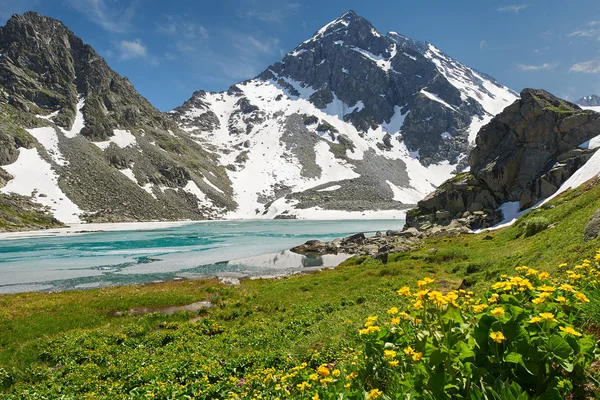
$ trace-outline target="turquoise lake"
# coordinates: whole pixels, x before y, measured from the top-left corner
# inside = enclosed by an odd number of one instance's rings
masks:
[[[309,258],[289,252],[288,249],[311,239],[326,241],[360,232],[371,235],[376,232],[402,228],[404,221],[400,219],[390,220],[345,220],[323,221],[289,220],[231,221],[215,221],[192,223],[181,226],[150,230],[134,230],[77,234],[62,236],[45,236],[6,240],[0,240],[0,293],[14,293],[30,291],[54,291],[134,284],[185,278],[219,277],[224,280],[234,281],[241,278],[282,276],[317,269],[335,267],[348,256],[334,255],[317,258]]]

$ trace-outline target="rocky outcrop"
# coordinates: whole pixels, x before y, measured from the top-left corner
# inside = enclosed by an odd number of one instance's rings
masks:
[[[600,133],[600,114],[583,110],[578,106],[560,99],[543,90],[525,89],[521,94],[521,99],[509,106],[478,132],[475,147],[469,155],[470,172],[460,174],[443,184],[434,192],[418,203],[418,207],[408,212],[406,225],[421,228],[428,228],[434,225],[443,225],[455,220],[474,229],[489,227],[503,219],[498,209],[501,205],[508,202],[518,202],[520,209],[527,209],[557,191],[560,185],[591,158],[595,150],[583,148],[582,144]]]
[[[591,217],[586,226],[584,234],[584,241],[588,241],[596,239],[600,236],[600,209],[597,209]]]
[[[336,254],[340,253],[361,256],[366,255],[381,260],[384,264],[388,262],[388,256],[395,253],[404,252],[420,247],[426,237],[450,237],[469,233],[469,229],[457,223],[443,227],[437,226],[427,231],[422,232],[414,228],[410,228],[400,231],[388,230],[385,234],[378,232],[373,236],[367,236],[363,233],[358,233],[345,238],[336,239],[330,242],[324,242],[317,240],[310,240],[301,245],[292,248],[291,251],[301,254]]]
[[[324,242],[317,240],[310,240],[303,244],[292,248],[291,251],[300,254],[336,254],[340,253],[358,256],[365,255],[378,258],[387,264],[387,255],[395,253],[409,251],[420,246],[422,242],[423,235],[418,232],[406,232],[388,231],[385,235],[379,232],[376,235],[368,237],[363,233],[359,233],[348,237],[334,240],[330,242]]]

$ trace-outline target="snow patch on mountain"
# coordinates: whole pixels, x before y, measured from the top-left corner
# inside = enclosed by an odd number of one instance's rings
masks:
[[[28,149],[20,147],[18,159],[12,164],[0,167],[13,176],[6,186],[0,188],[0,192],[8,194],[12,192],[25,196],[33,196],[33,200],[41,204],[49,207],[53,216],[64,223],[77,223],[81,222],[79,216],[83,211],[68,198],[58,185],[58,176],[49,163],[42,158],[36,148]]]
[[[45,149],[55,163],[61,166],[65,166],[69,164],[64,158],[59,148],[59,139],[57,133],[53,127],[39,127],[41,128],[27,129],[27,132],[33,136]]]
[[[121,148],[125,148],[129,146],[133,146],[137,144],[136,138],[130,131],[126,130],[115,129],[113,132],[113,136],[111,136],[109,140],[101,142],[92,142],[102,150],[106,150],[112,142],[113,143]]]
[[[81,130],[85,127],[85,119],[82,111],[85,106],[85,97],[80,94],[77,105],[76,112],[76,116],[73,124],[71,129],[67,130],[60,128],[67,138],[72,138],[80,134]]]

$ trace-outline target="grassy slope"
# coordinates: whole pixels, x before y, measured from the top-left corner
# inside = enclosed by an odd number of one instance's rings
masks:
[[[419,250],[392,256],[390,264],[382,265],[368,259],[352,259],[334,270],[276,280],[244,280],[240,286],[223,286],[213,281],[189,281],[50,294],[36,293],[0,296],[0,365],[18,372],[14,375],[29,379],[28,366],[41,361],[38,357],[44,351],[48,337],[64,337],[60,334],[77,329],[96,329],[100,332],[123,332],[136,325],[145,332],[155,331],[162,321],[184,321],[190,316],[182,313],[167,317],[153,314],[143,317],[115,316],[109,312],[139,307],[185,304],[209,299],[217,305],[207,312],[210,319],[222,325],[228,334],[210,337],[199,351],[207,357],[217,355],[224,358],[247,357],[261,352],[284,355],[299,360],[305,359],[310,350],[333,349],[357,343],[357,328],[367,315],[379,314],[399,301],[394,289],[424,276],[434,276],[443,288],[457,288],[464,278],[476,290],[488,282],[520,265],[554,271],[561,262],[571,263],[593,255],[600,245],[599,240],[583,243],[583,230],[593,211],[600,206],[600,185],[589,186],[568,193],[553,201],[554,208],[527,214],[518,224],[503,230],[487,234],[431,239]],[[555,226],[532,237],[520,238],[521,225],[534,215],[546,217]]]

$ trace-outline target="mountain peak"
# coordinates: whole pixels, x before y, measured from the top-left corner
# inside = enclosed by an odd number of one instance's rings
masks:
[[[588,95],[590,96],[585,96],[576,101],[575,103],[581,106],[588,107],[596,107],[600,106],[600,97],[596,95]]]

